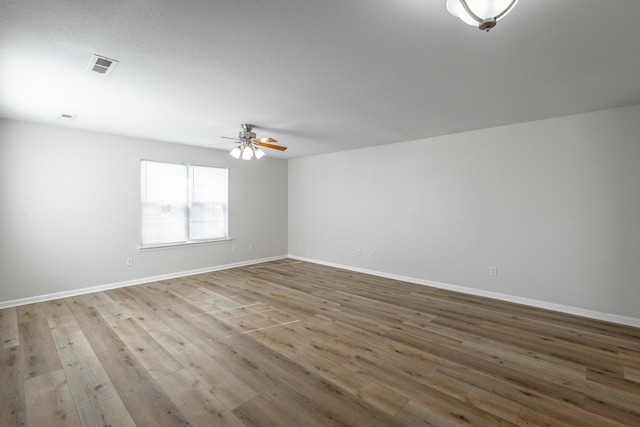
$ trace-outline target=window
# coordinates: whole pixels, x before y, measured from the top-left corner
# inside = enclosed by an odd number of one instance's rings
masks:
[[[194,243],[228,239],[228,170],[224,168],[197,166],[186,164],[172,164],[141,160],[141,201],[142,223],[141,248]]]

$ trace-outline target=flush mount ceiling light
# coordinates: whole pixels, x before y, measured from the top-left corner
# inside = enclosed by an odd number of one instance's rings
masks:
[[[459,18],[464,22],[470,25],[477,26],[481,30],[488,31],[496,25],[497,21],[501,19],[509,13],[514,7],[518,0],[447,0],[446,6],[450,14]]]

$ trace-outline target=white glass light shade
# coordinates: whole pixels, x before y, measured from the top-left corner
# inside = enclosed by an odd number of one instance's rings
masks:
[[[230,155],[236,159],[239,159],[241,154],[241,150],[240,147],[235,147],[232,151],[231,149]]]
[[[242,153],[242,159],[244,160],[248,160],[252,159],[253,155],[253,151],[251,147],[247,145],[246,145],[243,150]]]
[[[258,147],[255,151],[256,160],[262,158],[265,154],[265,152],[259,148]]]
[[[481,19],[496,18],[496,20],[500,20],[509,13],[517,1],[509,0],[465,0],[470,10]],[[447,0],[447,9],[452,15],[458,17],[464,22],[473,26],[478,26],[479,22],[466,11],[460,0]]]

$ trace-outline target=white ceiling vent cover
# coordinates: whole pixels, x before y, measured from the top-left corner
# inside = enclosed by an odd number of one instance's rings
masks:
[[[99,74],[110,75],[119,62],[119,61],[98,55],[94,55],[91,60],[89,64],[88,69]]]

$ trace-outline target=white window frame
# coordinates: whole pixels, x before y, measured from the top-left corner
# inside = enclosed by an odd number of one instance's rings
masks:
[[[140,250],[154,249],[179,246],[204,244],[230,241],[228,221],[229,216],[228,201],[228,168],[203,165],[198,165],[187,163],[173,163],[142,159],[140,162],[140,228]],[[150,202],[146,199],[144,193],[147,186],[146,178],[144,175],[145,168],[144,163],[153,163],[174,166],[182,166],[185,170],[185,184],[184,194],[186,203],[184,205],[185,212],[184,216],[185,240],[148,243],[144,243],[145,211],[145,204],[150,205],[157,205],[163,208],[170,207],[154,202]],[[195,238],[191,238],[192,233],[190,229],[193,220],[192,215],[194,188],[194,168],[205,168],[216,169],[225,171],[224,185],[227,187],[224,190],[224,203],[222,203],[223,217],[223,236],[220,237],[199,239]],[[219,206],[222,204],[218,203],[215,205]]]

